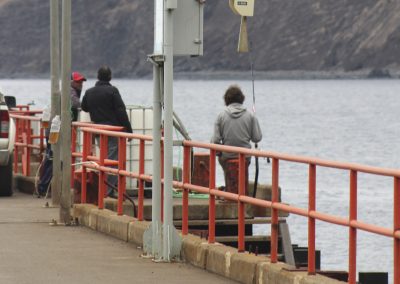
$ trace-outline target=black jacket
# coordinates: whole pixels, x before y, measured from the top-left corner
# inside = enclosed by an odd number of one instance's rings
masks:
[[[132,128],[127,114],[125,105],[121,97],[117,88],[113,86],[108,82],[102,81],[97,81],[95,86],[87,90],[82,100],[81,106],[82,110],[89,112],[92,121],[97,124],[102,124],[118,126],[124,126],[126,132],[132,133]]]

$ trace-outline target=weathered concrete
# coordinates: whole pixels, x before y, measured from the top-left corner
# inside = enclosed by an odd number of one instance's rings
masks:
[[[190,263],[195,266],[199,267],[203,269],[207,269],[206,268],[208,249],[209,244],[206,239],[201,238],[190,234],[182,237],[182,256],[184,260]]]
[[[189,199],[189,219],[194,220],[201,220],[208,219],[209,208],[208,203],[208,199]],[[237,207],[237,203],[216,202],[215,213],[217,219],[238,219]],[[270,217],[271,209],[262,208],[255,206],[246,205],[245,218],[260,217]],[[174,198],[173,201],[174,204],[173,209],[173,216],[174,220],[182,220],[182,199],[178,198]],[[151,216],[152,212],[151,207],[151,199],[145,199],[144,201],[143,216],[145,220],[151,220]],[[113,211],[117,211],[117,200],[112,198],[105,198],[104,203],[105,208]],[[133,207],[131,203],[125,200],[123,207],[123,214],[130,216],[133,216]],[[289,215],[285,212],[279,211],[279,217],[286,217]],[[137,199],[135,199],[136,205],[137,207]]]
[[[220,244],[216,243],[208,246],[207,260],[206,265],[207,270],[229,278],[230,278],[230,269],[231,259],[232,255],[237,253],[237,249]]]
[[[59,208],[47,208],[43,206],[48,200],[40,199],[17,192],[10,198],[0,198],[0,238],[2,242],[0,257],[0,284],[24,284],[39,283],[48,284],[52,283],[63,284],[77,283],[82,284],[99,284],[122,283],[148,284],[152,283],[197,284],[211,283],[224,284],[232,283],[232,281],[185,263],[154,263],[149,259],[141,258],[142,251],[137,249],[135,245],[108,236],[82,226],[57,226],[49,225],[53,219],[57,219],[59,214]],[[83,212],[91,212],[90,208]]]
[[[110,226],[111,218],[109,218],[115,214],[115,213],[111,211],[107,210],[94,209],[96,210],[90,210],[90,214],[93,215],[97,216],[97,219],[96,230],[103,233],[108,234],[110,233]]]
[[[151,223],[149,222],[144,221],[140,222],[135,219],[135,221],[129,223],[128,234],[128,241],[137,244],[135,245],[143,246],[143,237],[144,233],[149,227]]]
[[[213,244],[208,244],[205,239],[202,239],[196,236],[189,235],[183,237],[182,248],[182,258],[193,265],[241,283],[252,284],[334,284],[344,283],[320,275],[312,276],[308,276],[306,272],[290,271],[292,267],[283,263],[270,264],[270,259],[264,256],[257,256],[246,253],[238,253],[237,249],[217,243]],[[121,239],[125,239],[125,228],[128,227],[128,235],[127,240],[143,247],[143,234],[150,224],[149,222],[140,222],[132,218],[125,216],[117,216],[113,211],[93,209],[93,205],[76,205],[77,210],[76,213],[80,219],[85,220],[82,214],[87,214],[97,216],[97,230],[112,235]],[[117,226],[119,233],[115,232],[111,233],[110,224],[120,217],[121,219]],[[85,210],[80,207],[87,206],[91,209]],[[90,216],[86,219],[91,220]]]
[[[251,284],[256,283],[257,277],[256,270],[257,272],[257,265],[261,261],[260,257],[247,253],[236,253],[231,256],[230,265],[230,278],[234,279],[242,283]],[[267,262],[268,258],[265,258],[265,262]]]
[[[134,219],[135,218],[124,215],[120,216],[116,215],[111,215],[111,219],[109,225],[109,231],[110,235],[119,239],[123,240],[127,242],[129,238],[129,226],[130,224]]]
[[[236,249],[219,244],[208,244],[206,240],[192,235],[183,236],[182,249],[182,258],[194,266],[213,272],[222,276],[241,283],[262,284],[334,284],[345,283],[320,275],[308,276],[306,272],[300,272],[288,271],[291,267],[283,263],[271,264],[269,258],[261,256],[256,256],[245,253],[238,253]],[[129,216],[118,216],[115,212],[117,208],[117,200],[109,198],[105,198],[105,209],[100,210],[93,204],[74,204],[73,217],[85,226],[124,241],[136,244],[138,246],[143,246],[143,234],[151,223],[146,221],[140,222]],[[205,219],[208,215],[208,200],[190,199],[189,219]],[[237,203],[216,203],[216,218],[237,218]],[[270,217],[270,210],[266,209],[257,210],[257,206],[253,208],[247,205],[246,212],[247,217],[259,216]],[[17,184],[21,187],[34,188],[34,179],[20,176]],[[174,219],[181,219],[181,199],[174,199]],[[151,220],[151,200],[145,200],[144,209],[144,219]],[[131,203],[124,201],[124,214],[133,216],[133,208]],[[257,192],[257,196],[261,195],[268,200],[268,190]],[[285,212],[280,212],[280,216],[287,216]]]
[[[85,226],[95,228],[97,224],[91,224],[90,221],[90,217],[91,215],[89,214],[91,210],[95,210],[98,208],[94,205],[88,204],[75,204],[74,207],[73,214],[73,218],[77,220],[78,224],[81,224]],[[96,223],[97,223],[97,219],[96,218]],[[93,217],[92,220],[93,222]]]

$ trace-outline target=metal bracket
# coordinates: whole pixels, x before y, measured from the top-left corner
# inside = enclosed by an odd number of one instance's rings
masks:
[[[196,39],[195,38],[193,42],[196,44],[202,44],[202,40],[201,40],[197,38]]]
[[[162,253],[162,230],[161,225],[156,222],[156,223],[150,225],[148,229],[144,232],[143,239],[143,249],[146,255],[151,256],[151,258],[156,259],[161,259]],[[155,230],[154,232],[152,231]],[[155,239],[152,238],[154,237]]]
[[[163,236],[163,238],[167,238],[168,240],[168,247],[166,248],[163,247],[163,252],[164,250],[163,257],[163,261],[166,262],[176,261],[180,259],[181,252],[182,246],[182,238],[173,225],[169,226],[163,223],[163,227],[167,226],[168,236]],[[165,250],[167,251],[167,255],[165,255]]]
[[[183,140],[173,140],[173,146],[183,146]]]
[[[168,262],[180,260],[180,256],[182,244],[182,239],[173,226],[168,229],[169,234],[167,236],[163,236],[163,225],[155,224],[155,232],[153,232],[153,226],[150,226],[145,232],[143,236],[143,249],[147,258],[153,258],[155,262]],[[168,238],[169,242],[168,241],[167,256],[163,255],[163,238]],[[155,239],[152,239],[154,235]]]
[[[151,54],[147,56],[147,60],[153,64],[153,65],[158,66],[163,66],[163,64],[165,61],[165,55],[161,54]]]

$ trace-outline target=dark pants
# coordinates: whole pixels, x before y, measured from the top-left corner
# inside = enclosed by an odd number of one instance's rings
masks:
[[[108,137],[108,153],[107,158],[111,160],[117,160],[118,162],[118,138],[114,137]],[[114,175],[108,175],[107,178],[108,183],[116,187],[118,186],[118,176]],[[107,195],[112,195],[113,191],[113,187],[109,186],[108,189]],[[100,147],[100,141],[99,137],[96,137],[97,142]],[[118,167],[113,167],[116,168]]]
[[[52,179],[53,167],[53,154],[51,148],[51,144],[47,143],[44,160],[43,160],[40,172],[38,186],[38,191],[39,195],[45,195]]]

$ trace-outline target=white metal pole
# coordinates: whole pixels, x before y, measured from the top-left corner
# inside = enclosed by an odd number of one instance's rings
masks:
[[[61,131],[60,135],[61,143],[62,187],[60,201],[60,221],[66,224],[70,224],[71,220],[71,188],[70,184],[71,168],[71,132],[70,93],[71,60],[71,0],[63,0],[62,5],[62,82],[61,118]]]
[[[60,24],[59,10],[60,6],[60,0],[50,0],[50,19],[51,23],[50,27],[51,61],[51,67],[50,65],[51,73],[51,120],[56,115],[60,115],[60,110],[61,106],[60,99],[61,94],[60,93],[60,34],[59,30]],[[52,205],[60,205],[60,175],[61,171],[60,164],[60,148],[59,144],[52,144],[53,158],[53,175],[51,184],[52,194]]]
[[[163,91],[162,74],[163,71],[162,60],[158,60],[156,57],[163,58],[163,37],[164,0],[154,0],[154,46],[153,55],[150,56],[150,60],[153,64],[153,80],[154,84],[153,89],[153,129],[152,133],[153,137],[153,143],[152,147],[153,155],[153,161],[152,168],[153,172],[152,183],[152,220],[151,227],[145,231],[143,238],[144,244],[144,249],[145,253],[150,254],[155,259],[159,260],[162,256],[162,239],[161,206],[161,138],[162,122],[161,95]]]
[[[170,234],[173,230],[173,210],[172,195],[173,153],[173,16],[174,10],[164,6],[164,53],[165,57],[164,68],[164,209],[163,246],[163,259],[166,261],[170,261],[170,255],[172,243],[171,244],[172,239]]]
[[[154,64],[153,71],[154,88],[153,95],[153,143],[152,147],[153,153],[153,163],[152,167],[153,171],[152,192],[152,254],[155,258],[159,258],[161,255],[161,166],[161,131],[162,127],[161,114],[161,106],[160,77],[161,75],[159,71],[163,69],[155,65]]]

